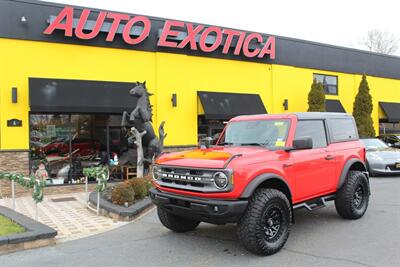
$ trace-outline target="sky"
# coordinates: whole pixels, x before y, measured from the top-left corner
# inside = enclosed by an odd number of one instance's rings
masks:
[[[137,14],[174,19],[228,27],[233,28],[295,38],[360,49],[367,49],[361,45],[369,30],[376,29],[395,34],[400,43],[400,1],[394,0],[363,0],[336,0],[330,1],[318,0],[276,0],[272,1],[266,0],[239,1],[231,0],[202,0],[198,1],[160,0],[142,0],[138,1],[128,0],[47,0],[47,2],[55,2]],[[400,57],[400,48],[396,53]]]

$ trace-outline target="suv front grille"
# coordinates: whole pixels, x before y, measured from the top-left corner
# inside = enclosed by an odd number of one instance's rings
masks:
[[[222,191],[217,189],[214,183],[214,173],[221,170],[198,169],[184,168],[174,167],[156,166],[153,171],[157,177],[156,181],[159,185],[168,187],[193,191],[207,192],[211,192]]]
[[[204,184],[200,183],[192,182],[179,181],[165,178],[163,178],[160,180],[166,183],[182,185],[188,185],[196,187],[204,187]]]

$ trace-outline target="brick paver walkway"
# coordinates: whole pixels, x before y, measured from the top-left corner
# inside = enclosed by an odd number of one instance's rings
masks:
[[[110,218],[99,216],[87,209],[85,201],[85,193],[73,193],[75,194],[59,195],[49,195],[45,196],[44,201],[38,204],[38,220],[43,223],[57,230],[59,234],[55,237],[57,242],[62,242],[80,238],[104,232],[118,227],[127,224],[127,222],[115,222]],[[16,199],[16,211],[35,219],[35,205],[33,199],[30,197],[22,197]],[[9,198],[0,199],[0,205],[6,206],[12,209],[12,200]]]

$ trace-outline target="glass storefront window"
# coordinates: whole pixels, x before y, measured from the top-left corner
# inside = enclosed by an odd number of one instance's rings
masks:
[[[334,95],[338,95],[338,78],[337,76],[333,76],[320,74],[314,74],[313,77],[316,81],[321,83],[324,85],[324,89],[326,94]]]
[[[30,116],[30,123],[31,127],[30,134],[30,140],[31,172],[35,172],[38,165],[41,162],[45,164],[50,179],[56,178],[58,172],[64,165],[69,163],[65,159],[69,151],[68,147],[69,127],[69,115],[61,114],[36,114]],[[63,181],[53,181],[56,183],[63,183]]]
[[[118,162],[118,158],[128,149],[120,126],[121,116],[117,115],[71,114],[30,114],[30,122],[31,172],[35,172],[39,163],[44,163],[49,176],[48,181],[49,184],[68,184],[83,183],[85,180],[83,173],[83,168],[108,164]],[[116,171],[112,177],[115,179],[121,179],[122,172]]]
[[[394,123],[380,122],[379,125],[379,134],[385,134],[400,133],[400,123]]]

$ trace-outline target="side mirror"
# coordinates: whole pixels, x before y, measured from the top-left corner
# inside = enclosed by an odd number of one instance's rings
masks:
[[[312,149],[313,147],[313,141],[311,137],[303,137],[293,140],[293,147],[295,150],[308,149]]]

